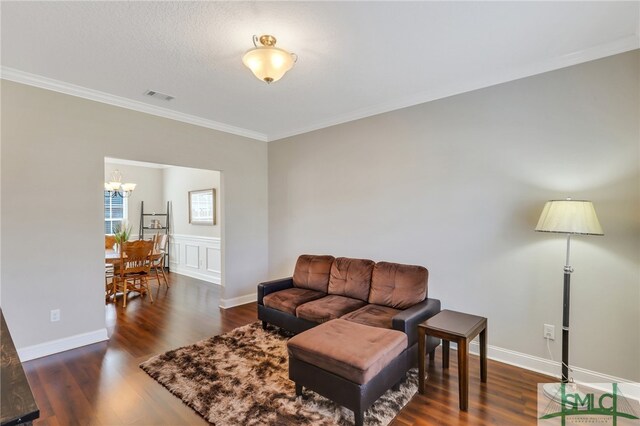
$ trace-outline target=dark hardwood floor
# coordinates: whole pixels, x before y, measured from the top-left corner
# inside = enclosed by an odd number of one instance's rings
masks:
[[[219,289],[202,281],[170,273],[171,289],[152,287],[155,303],[151,304],[148,299],[131,296],[125,309],[120,304],[107,304],[106,311],[110,340],[24,363],[25,370],[41,413],[37,425],[206,425],[205,421],[140,369],[137,365],[153,355],[209,337],[257,320],[255,303],[225,310],[219,308]],[[482,384],[479,378],[479,359],[472,355],[470,374],[469,412],[458,411],[457,366],[453,351],[450,370],[442,372],[439,349],[435,364],[429,366],[425,396],[416,394],[394,421],[393,425],[521,425],[536,423],[536,383],[552,381],[549,377],[490,360],[488,366],[488,383]]]

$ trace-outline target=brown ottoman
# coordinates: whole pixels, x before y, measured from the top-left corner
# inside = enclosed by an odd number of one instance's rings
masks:
[[[301,395],[304,386],[353,411],[356,425],[362,425],[364,412],[368,408],[388,389],[397,385],[404,379],[409,366],[409,358],[407,354],[407,335],[399,331],[368,326],[340,319],[334,319],[295,336],[288,341],[289,367],[289,378],[295,382],[296,394]]]

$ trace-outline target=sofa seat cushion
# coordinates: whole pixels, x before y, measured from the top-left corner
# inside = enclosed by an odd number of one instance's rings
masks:
[[[335,319],[325,323],[292,337],[287,344],[289,356],[305,362],[335,374],[357,384],[365,384],[374,377],[387,365],[407,348],[407,336],[402,332],[367,326],[340,319]]]
[[[293,275],[293,283],[294,287],[303,288],[327,293],[330,273],[330,271],[335,257],[328,255],[300,255],[296,263]]]
[[[323,323],[333,319],[339,318],[343,315],[360,308],[367,304],[364,301],[347,297],[335,295],[328,295],[326,297],[302,304],[296,308],[296,316],[317,323]]]
[[[392,318],[401,311],[401,310],[379,305],[369,304],[357,310],[349,313],[341,317],[341,319],[357,323],[375,327],[378,327],[392,329]]]
[[[399,309],[405,309],[423,301],[427,296],[427,290],[428,270],[422,266],[401,264],[385,262],[378,262],[375,266],[372,275],[371,289],[368,301],[374,304],[386,306]]]
[[[372,274],[375,263],[371,260],[339,257],[335,259],[331,267],[328,289],[329,294],[341,295],[365,301],[368,301]]]
[[[309,289],[297,288],[287,288],[289,289],[282,290],[269,294],[263,298],[263,302],[264,306],[294,315],[297,307],[305,303],[324,297],[327,294]]]

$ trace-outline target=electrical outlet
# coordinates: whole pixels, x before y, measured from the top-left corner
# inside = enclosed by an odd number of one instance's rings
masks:
[[[50,320],[51,322],[55,322],[60,321],[61,312],[60,309],[50,310]]]
[[[555,325],[545,324],[544,325],[543,337],[546,339],[555,340]]]

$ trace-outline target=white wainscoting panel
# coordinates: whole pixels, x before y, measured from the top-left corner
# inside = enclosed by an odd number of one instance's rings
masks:
[[[206,270],[213,273],[221,271],[221,262],[220,249],[216,248],[206,247]]]
[[[181,249],[181,245],[172,241],[170,236],[169,248],[170,252],[170,265],[172,269],[174,264],[181,264],[182,262]]]
[[[200,251],[198,245],[190,244],[184,244],[185,252],[184,260],[185,258],[184,266],[197,270],[200,269],[201,260],[200,259]]]
[[[171,254],[170,263],[171,272],[196,278],[219,285],[221,282],[221,245],[220,238],[195,236],[180,234],[170,235],[170,250]]]

